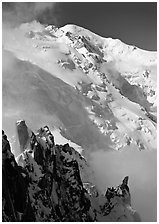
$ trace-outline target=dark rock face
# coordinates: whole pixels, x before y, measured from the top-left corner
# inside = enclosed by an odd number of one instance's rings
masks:
[[[105,221],[117,221],[117,219],[112,219],[110,215],[115,206],[123,206],[131,203],[129,189],[127,185],[128,181],[128,176],[123,181],[123,183],[116,188],[108,188],[105,195],[101,196],[105,200],[103,205],[97,209],[94,200],[98,200],[99,194],[95,187],[90,185],[89,183],[82,183],[79,166],[78,162],[74,155],[74,149],[67,144],[63,145],[55,145],[53,136],[47,126],[38,130],[36,134],[29,132],[27,127],[24,121],[19,121],[17,125],[18,134],[20,138],[20,145],[25,147],[23,152],[15,159],[11,151],[9,142],[4,132],[2,132],[2,145],[3,161],[2,166],[3,176],[2,174],[3,192],[2,197],[3,201],[2,210],[3,221],[84,221],[102,221],[101,217],[106,217]],[[123,199],[121,203],[113,204],[112,200],[115,196]],[[130,217],[126,220],[129,221]]]
[[[30,139],[28,139],[29,137],[28,133],[28,129],[25,123],[25,121],[20,121],[20,123],[19,125],[17,121],[18,126],[17,124],[17,129],[19,140],[19,142],[21,151],[22,153],[27,145],[27,141]]]
[[[3,221],[20,221],[19,213],[25,214],[26,210],[29,205],[27,188],[29,183],[28,180],[28,174],[22,167],[18,166],[16,162],[13,154],[11,153],[9,141],[8,142],[7,137],[3,131],[2,132],[2,193],[3,203],[2,210],[3,208],[3,213],[2,218],[3,216]],[[31,216],[31,212],[30,210],[30,214]]]

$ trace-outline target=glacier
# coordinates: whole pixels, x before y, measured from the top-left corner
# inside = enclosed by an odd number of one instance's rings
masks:
[[[15,124],[17,120],[24,119],[30,128],[34,132],[42,126],[48,125],[58,144],[65,144],[68,142],[88,161],[94,172],[95,178],[94,182],[101,192],[108,186],[113,186],[118,184],[124,176],[130,175],[131,187],[133,191],[133,196],[138,202],[137,209],[142,216],[146,216],[146,221],[156,216],[154,209],[149,214],[142,209],[142,204],[147,204],[147,211],[149,206],[145,201],[144,195],[147,194],[147,201],[151,201],[155,209],[156,197],[156,164],[157,95],[157,56],[156,52],[150,52],[125,44],[117,39],[105,38],[93,33],[90,31],[78,26],[70,24],[60,28],[53,26],[46,26],[34,21],[35,22],[23,24],[13,29],[4,29],[2,35],[3,51],[2,59],[3,80],[2,125],[12,146],[12,151],[16,157],[22,152],[16,132]],[[141,194],[140,201],[136,198]]]

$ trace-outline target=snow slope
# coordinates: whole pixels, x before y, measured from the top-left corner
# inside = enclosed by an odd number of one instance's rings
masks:
[[[107,150],[112,149],[119,150],[128,145],[135,144],[139,150],[145,150],[156,149],[156,67],[157,61],[156,52],[148,52],[135,47],[127,45],[116,39],[101,37],[83,28],[73,25],[67,25],[59,29],[53,26],[44,26],[36,22],[23,24],[19,27],[12,30],[12,36],[7,29],[3,34],[3,49],[13,53],[13,57],[15,73],[11,71],[4,71],[3,84],[3,99],[4,103],[3,108],[4,121],[6,116],[13,116],[17,117],[16,112],[19,118],[31,116],[27,121],[32,123],[33,119],[38,116],[47,123],[51,120],[53,125],[61,127],[63,135],[84,148],[101,149],[105,148]],[[44,110],[42,114],[37,109]],[[10,109],[11,103],[15,105]],[[7,106],[6,102],[10,102]],[[14,106],[18,108],[13,109]]]

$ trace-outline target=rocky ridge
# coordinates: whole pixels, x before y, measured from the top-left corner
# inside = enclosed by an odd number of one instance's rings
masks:
[[[128,177],[125,177],[122,183],[118,187],[107,188],[105,195],[101,194],[92,183],[87,183],[82,181],[81,176],[80,163],[84,164],[86,163],[85,159],[68,144],[62,145],[55,144],[54,137],[47,126],[39,129],[35,135],[26,125],[24,121],[17,121],[17,129],[21,152],[21,153],[15,160],[15,158],[6,135],[2,130],[2,160],[3,182],[2,197],[3,201],[2,206],[2,215],[3,221],[140,221],[140,217],[136,211],[131,208],[131,198],[128,183]]]

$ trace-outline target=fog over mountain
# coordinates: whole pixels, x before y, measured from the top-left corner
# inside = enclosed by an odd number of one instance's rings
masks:
[[[15,174],[15,192],[9,189],[4,191],[3,221],[28,221],[29,214],[32,214],[31,221],[156,221],[157,193],[156,161],[157,97],[157,55],[155,51],[147,51],[132,45],[125,44],[121,40],[108,37],[102,37],[78,25],[70,24],[61,27],[43,24],[32,19],[37,18],[46,10],[55,10],[55,22],[57,18],[55,5],[51,3],[41,4],[35,3],[31,6],[25,2],[28,11],[25,15],[33,14],[27,22],[22,19],[23,5],[19,5],[20,11],[15,5],[11,5],[4,9],[3,20],[2,81],[2,111],[2,127],[5,132],[3,136],[3,146],[4,190],[8,185],[10,178],[12,168]],[[16,189],[26,188],[23,196],[26,200],[16,199]],[[11,16],[14,20],[12,24],[6,19],[11,7],[15,7]],[[48,189],[46,180],[49,175],[50,180]],[[16,172],[17,172],[21,181],[17,182]],[[23,209],[18,208],[22,202]],[[50,128],[39,129],[46,126]],[[37,197],[39,191],[41,196]],[[19,12],[17,17],[15,12]]]

